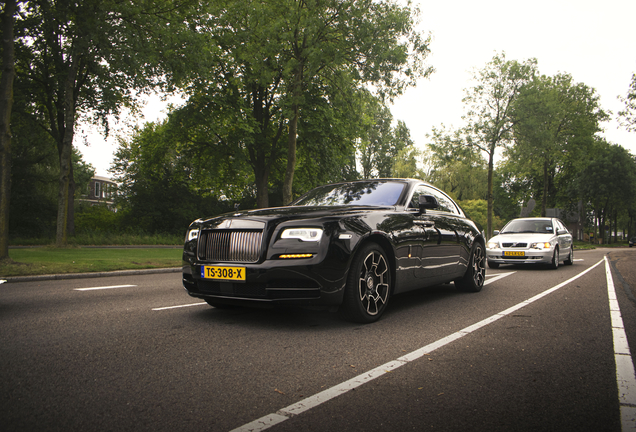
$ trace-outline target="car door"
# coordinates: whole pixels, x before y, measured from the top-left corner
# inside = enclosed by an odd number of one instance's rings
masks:
[[[427,185],[420,185],[415,190],[409,206],[414,207],[415,202],[419,203],[419,195],[425,195],[434,196],[439,204],[438,208],[426,211],[426,213],[420,214],[414,223],[424,225],[427,232],[427,240],[421,243],[421,248],[418,248],[420,264],[415,270],[415,277],[421,279],[430,279],[443,280],[449,274],[456,272],[461,253],[459,240],[460,234],[456,228],[455,218],[459,216],[459,211],[451,199],[440,191]]]
[[[563,254],[569,253],[571,246],[572,248],[573,240],[572,236],[569,232],[564,223],[561,220],[557,219],[555,221],[557,238],[558,238],[559,247],[563,257]]]

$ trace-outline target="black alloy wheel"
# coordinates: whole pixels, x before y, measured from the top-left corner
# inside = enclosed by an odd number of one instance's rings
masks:
[[[360,323],[369,323],[377,321],[385,311],[390,297],[391,285],[391,273],[385,253],[378,244],[370,243],[363,246],[354,258],[348,277],[343,302],[340,309],[341,315],[347,320]]]
[[[484,247],[480,242],[476,242],[471,252],[469,264],[465,274],[462,278],[455,281],[457,288],[463,291],[472,292],[480,292],[485,282],[486,266],[486,260],[484,252]]]

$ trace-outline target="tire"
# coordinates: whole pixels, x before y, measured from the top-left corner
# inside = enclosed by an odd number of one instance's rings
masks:
[[[564,262],[565,265],[571,265],[573,264],[574,256],[573,258],[574,253],[573,251],[573,247],[571,247],[570,253],[568,257]]]
[[[488,267],[492,269],[498,269],[500,265],[499,263],[488,261]]]
[[[551,265],[550,263],[550,268],[555,270],[558,269],[560,260],[559,250],[558,247],[556,247],[553,255]]]
[[[485,266],[486,262],[483,244],[476,242],[473,247],[471,253],[468,267],[464,276],[460,279],[455,281],[455,284],[458,289],[468,292],[479,292],[483,287],[485,280],[485,276],[486,270]]]
[[[373,242],[362,246],[354,257],[347,279],[343,301],[339,311],[342,317],[350,321],[360,323],[371,323],[377,321],[385,311],[390,297],[391,289],[391,270],[385,253],[381,247]]]

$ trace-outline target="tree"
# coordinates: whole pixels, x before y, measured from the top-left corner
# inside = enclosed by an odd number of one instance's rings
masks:
[[[423,60],[428,52],[428,40],[415,31],[414,10],[408,6],[402,7],[391,1],[355,0],[275,0],[267,2],[228,0],[210,5],[210,19],[205,29],[213,38],[208,51],[213,60],[187,88],[189,94],[205,100],[214,107],[217,143],[238,149],[253,168],[258,207],[267,206],[270,175],[277,165],[286,162],[283,184],[283,203],[290,202],[293,192],[293,179],[297,161],[298,123],[306,113],[303,109],[312,109],[306,99],[323,99],[326,103],[344,99],[354,106],[363,86],[371,84],[381,97],[392,98],[417,79],[430,73],[430,68],[423,67]]]
[[[600,131],[600,123],[609,117],[599,108],[599,97],[594,90],[581,83],[573,83],[570,74],[558,74],[553,77],[536,76],[522,88],[514,103],[513,110],[515,145],[507,151],[507,157],[516,168],[517,177],[526,177],[536,199],[541,198],[541,215],[545,216],[548,205],[555,207],[559,204],[564,207],[573,206],[571,201],[578,202],[578,195],[568,197],[566,193],[571,191],[570,185],[576,175],[587,162],[596,133]]]
[[[357,146],[357,152],[361,169],[361,177],[366,178],[384,178],[391,177],[393,168],[400,153],[413,146],[413,142],[410,137],[410,132],[404,121],[398,121],[396,127],[392,128],[393,117],[389,109],[378,100],[369,94],[363,109],[363,116],[361,127],[361,135]]]
[[[625,103],[625,109],[618,113],[621,120],[621,124],[629,131],[636,131],[636,74],[633,74],[631,80],[630,86],[627,93],[626,98],[620,97],[620,100]]]
[[[479,147],[467,145],[468,137],[465,130],[447,131],[443,125],[439,129],[433,128],[428,145],[430,152],[430,171],[428,177],[429,181],[444,190],[458,200],[468,200],[485,199],[487,195],[486,180],[487,174],[484,160],[480,153]]]
[[[497,149],[509,143],[512,137],[512,120],[510,116],[513,102],[523,84],[530,80],[536,71],[536,59],[531,59],[521,63],[513,60],[507,61],[504,53],[495,55],[491,61],[481,70],[476,73],[474,78],[477,83],[473,88],[465,90],[466,94],[463,100],[467,107],[467,113],[464,117],[468,124],[469,135],[468,140],[469,145],[473,145],[485,152],[488,158],[487,181],[488,219],[486,236],[491,238],[492,232],[493,198],[493,177],[495,153]]]
[[[0,79],[0,260],[9,260],[8,246],[11,181],[11,130],[10,126],[13,100],[13,84],[15,75],[14,58],[14,18],[17,4],[17,0],[9,0],[4,2],[0,19],[0,29],[2,37],[2,71]]]
[[[616,224],[617,215],[619,211],[626,211],[630,208],[632,197],[636,195],[636,160],[625,148],[602,141],[598,141],[595,145],[586,167],[582,170],[577,178],[577,185],[586,206],[589,205],[594,212],[595,218],[595,226],[603,239],[604,236],[604,228],[612,218]]]
[[[107,126],[107,116],[113,113],[117,114],[122,106],[132,103],[133,90],[146,89],[158,84],[160,78],[171,74],[179,76],[182,59],[191,50],[201,55],[189,26],[194,23],[188,17],[190,1],[174,3],[169,0],[157,0],[140,3],[111,0],[87,0],[80,2],[69,0],[29,0],[24,5],[25,31],[18,40],[21,56],[17,59],[20,73],[18,77],[21,87],[29,89],[33,114],[40,126],[50,134],[57,146],[60,167],[56,240],[58,246],[66,244],[68,235],[73,233],[73,201],[75,184],[71,162],[75,125],[80,115],[91,115],[93,120]],[[183,44],[182,35],[190,36],[189,44]]]

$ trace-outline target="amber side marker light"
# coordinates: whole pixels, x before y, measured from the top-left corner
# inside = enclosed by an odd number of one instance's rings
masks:
[[[309,258],[313,257],[313,254],[282,254],[284,255],[279,255],[279,258],[282,259],[292,259],[305,258]]]

